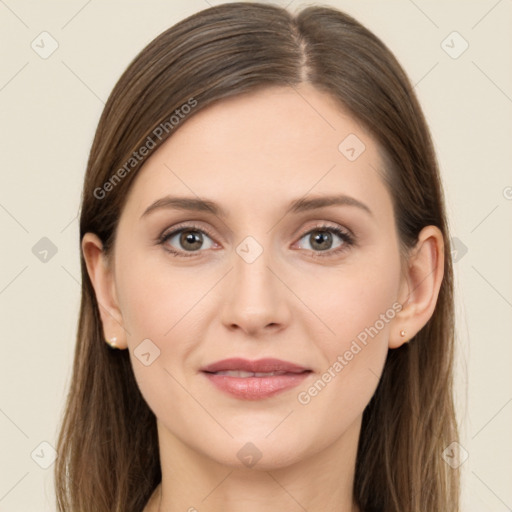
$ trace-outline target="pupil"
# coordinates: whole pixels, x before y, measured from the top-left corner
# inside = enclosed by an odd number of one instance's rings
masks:
[[[314,249],[315,245],[318,250],[328,250],[332,242],[332,234],[326,231],[317,231],[312,233],[314,243],[311,244]]]

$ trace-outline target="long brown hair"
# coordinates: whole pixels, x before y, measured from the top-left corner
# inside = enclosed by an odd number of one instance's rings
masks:
[[[443,449],[458,438],[452,394],[452,369],[454,346],[453,279],[448,230],[439,173],[428,128],[411,84],[394,56],[377,37],[348,15],[328,7],[308,7],[294,15],[280,7],[257,3],[228,3],[201,11],[176,24],[152,41],[131,63],[114,88],[104,108],[91,149],[84,184],[80,223],[80,239],[87,232],[98,234],[107,253],[111,250],[123,205],[132,182],[148,155],[193,115],[220,99],[271,86],[295,86],[306,81],[331,95],[370,131],[379,145],[386,161],[386,181],[392,197],[397,229],[402,247],[412,248],[422,227],[433,224],[443,232],[445,257],[444,277],[433,316],[415,338],[398,349],[390,350],[377,390],[364,412],[356,465],[354,498],[363,512],[435,512],[459,510],[459,474],[441,459]],[[82,296],[73,374],[58,442],[55,481],[59,511],[140,512],[161,479],[156,420],[137,387],[127,351],[112,351],[104,342],[97,301],[82,257]],[[143,158],[139,151],[142,146],[151,147]]]

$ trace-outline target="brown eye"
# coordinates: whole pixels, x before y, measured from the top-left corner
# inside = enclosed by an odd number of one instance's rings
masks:
[[[179,242],[182,248],[186,250],[195,251],[201,248],[201,246],[203,243],[203,237],[201,232],[188,230],[186,231],[182,231],[179,238]]]
[[[185,256],[192,255],[191,253],[201,253],[203,249],[209,249],[215,246],[215,244],[209,235],[202,230],[193,226],[189,226],[175,230],[163,235],[159,241],[167,250],[177,255],[181,255]]]
[[[329,256],[334,255],[347,249],[354,244],[354,239],[349,233],[337,227],[331,226],[319,226],[303,235],[299,242],[300,248],[306,249],[312,252],[314,256]]]
[[[322,251],[323,250],[327,250],[331,248],[333,242],[333,238],[331,233],[325,230],[315,230],[310,233],[309,236],[310,245],[313,249]]]

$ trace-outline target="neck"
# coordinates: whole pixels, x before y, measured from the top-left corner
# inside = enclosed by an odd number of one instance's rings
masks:
[[[245,512],[261,512],[271,510],[294,512],[302,509],[311,512],[360,512],[353,500],[353,486],[357,448],[361,422],[360,417],[336,442],[294,463],[285,466],[256,464],[252,469],[235,464],[222,464],[197,452],[179,440],[158,422],[158,429],[162,470],[162,481],[155,491],[144,512],[173,512],[177,511],[200,512],[204,510],[211,512],[233,512],[241,510]]]

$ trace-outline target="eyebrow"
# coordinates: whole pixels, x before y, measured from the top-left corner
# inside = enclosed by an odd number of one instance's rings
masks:
[[[167,196],[157,200],[147,207],[141,218],[156,210],[165,209],[174,209],[188,211],[199,211],[211,213],[221,218],[228,217],[227,211],[215,202],[205,199],[190,197]],[[372,216],[374,215],[368,206],[362,202],[350,196],[344,195],[329,195],[327,196],[321,196],[297,199],[292,201],[287,208],[286,213],[298,213],[322,208],[330,206],[352,206],[360,209]]]

